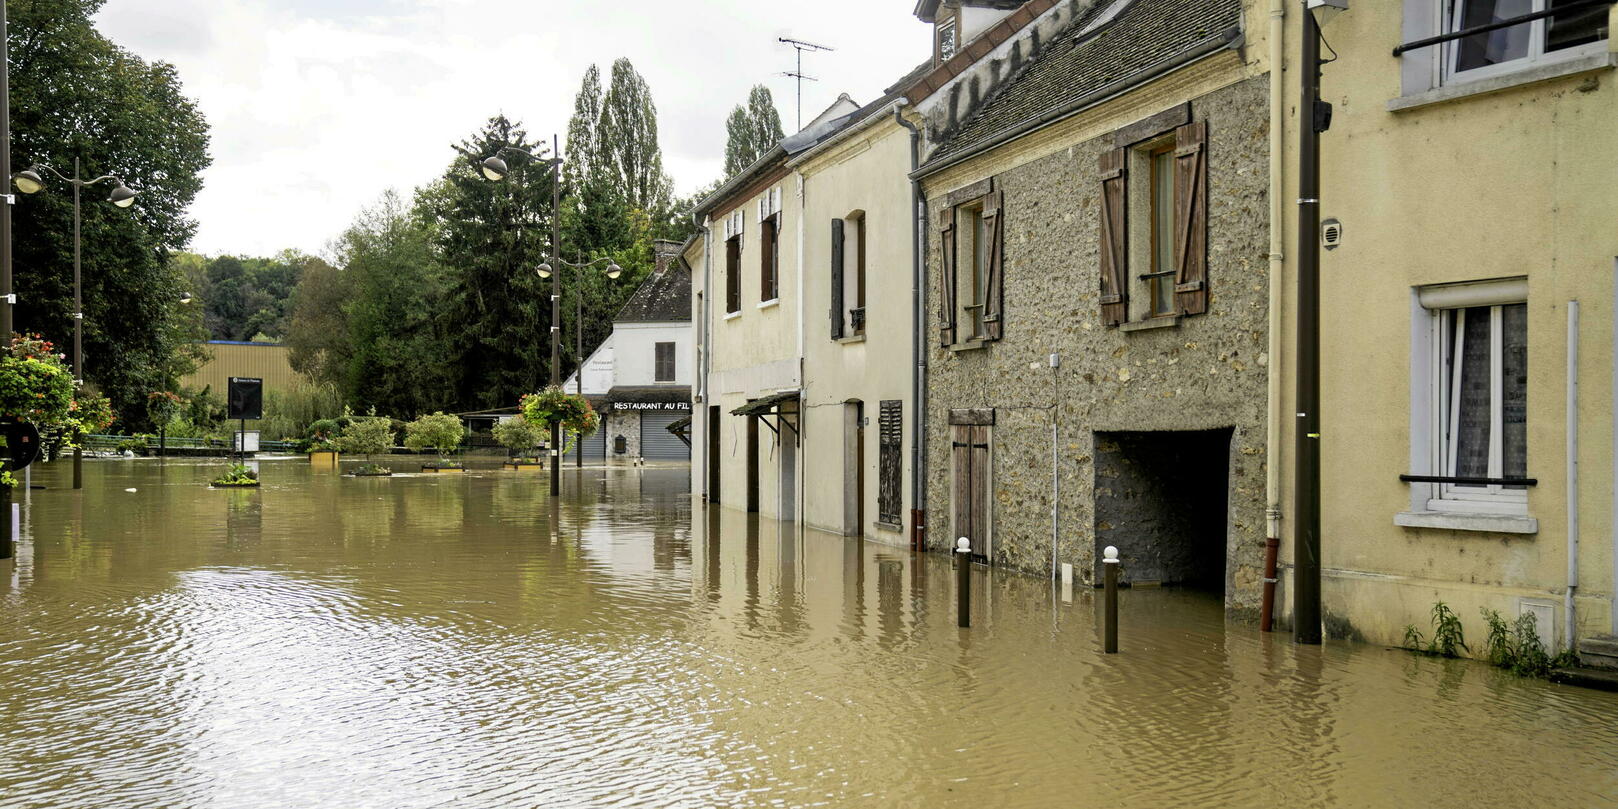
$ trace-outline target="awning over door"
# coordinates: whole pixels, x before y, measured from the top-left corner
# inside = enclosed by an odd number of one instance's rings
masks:
[[[776,393],[750,402],[731,411],[735,415],[758,417],[761,423],[780,435],[780,427],[784,426],[792,430],[797,444],[798,426],[794,423],[798,416],[798,402],[802,391],[793,390]],[[775,418],[776,424],[770,423],[771,416]],[[786,416],[792,416],[791,421]]]
[[[672,433],[680,439],[688,447],[692,446],[689,433],[692,422],[691,416],[686,416],[668,424],[666,428],[668,432]]]

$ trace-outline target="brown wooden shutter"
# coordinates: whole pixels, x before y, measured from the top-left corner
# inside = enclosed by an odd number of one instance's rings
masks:
[[[988,237],[987,258],[988,263],[984,307],[986,338],[990,340],[1000,340],[1003,334],[1003,255],[1004,249],[1002,208],[1003,192],[997,190],[985,197],[982,212],[984,220],[984,234]]]
[[[1102,320],[1105,326],[1116,326],[1127,319],[1127,240],[1126,149],[1118,148],[1100,155],[1100,175],[1102,186],[1100,209],[1100,299]]]
[[[1207,260],[1207,125],[1204,120],[1176,128],[1175,187],[1175,231],[1174,244],[1176,308],[1185,315],[1206,313],[1208,298]]]
[[[940,233],[939,328],[941,346],[948,347],[956,343],[956,240],[953,209],[948,209]]]
[[[956,538],[964,536],[970,540],[974,557],[985,557],[988,550],[989,512],[989,425],[954,425],[952,448],[953,483],[952,502],[952,533],[947,539],[952,547]]]
[[[727,313],[732,313],[740,311],[741,305],[740,257],[741,249],[739,237],[734,237],[726,241],[726,257]]]
[[[772,280],[776,235],[772,219],[766,219],[761,222],[761,235],[760,244],[761,250],[760,301],[768,301],[774,297]]]
[[[844,219],[834,218],[831,225],[830,304],[830,331],[831,339],[836,340],[844,336],[844,318],[845,300],[844,296],[845,252]]]

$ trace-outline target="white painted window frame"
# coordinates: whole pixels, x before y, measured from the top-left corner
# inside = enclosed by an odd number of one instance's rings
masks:
[[[1503,335],[1500,306],[1527,302],[1527,283],[1524,277],[1414,288],[1412,299],[1412,337],[1411,382],[1412,399],[1411,448],[1412,474],[1453,475],[1455,446],[1447,438],[1448,426],[1455,420],[1458,401],[1453,387],[1459,380],[1448,365],[1450,332],[1448,321],[1466,308],[1490,306],[1491,427],[1488,477],[1500,477],[1503,466]],[[1411,483],[1411,508],[1416,511],[1487,515],[1527,516],[1528,491],[1500,486],[1471,487],[1448,484]]]
[[[1498,64],[1462,71],[1454,70],[1459,41],[1455,40],[1402,54],[1402,95],[1409,96],[1446,86],[1463,85],[1472,82],[1513,75],[1534,69],[1604,54],[1610,44],[1605,40],[1547,53],[1544,46],[1548,17],[1530,23],[1529,52],[1525,57]],[[1404,0],[1403,41],[1409,42],[1457,30],[1461,0]],[[1548,0],[1533,0],[1532,12],[1542,10]]]

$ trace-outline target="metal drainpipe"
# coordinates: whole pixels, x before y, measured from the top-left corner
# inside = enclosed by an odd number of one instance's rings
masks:
[[[1284,242],[1284,133],[1285,113],[1283,73],[1285,0],[1271,0],[1269,36],[1270,123],[1269,144],[1269,227],[1270,231],[1268,313],[1268,398],[1266,420],[1266,542],[1261,613],[1261,631],[1271,631],[1277,576],[1277,562],[1281,533],[1281,515],[1282,389]]]
[[[912,179],[912,207],[916,217],[912,233],[913,281],[913,351],[914,363],[912,398],[914,408],[912,444],[912,526],[911,545],[913,551],[926,550],[926,493],[925,482],[927,406],[926,397],[927,358],[925,337],[926,271],[924,230],[927,222],[927,208],[919,180]],[[908,104],[908,99],[901,98],[895,101],[893,112],[896,123],[910,132],[911,173],[919,167],[920,129],[903,117],[900,108]]]
[[[1579,496],[1578,436],[1579,342],[1580,306],[1578,300],[1570,300],[1567,306],[1566,442],[1567,512],[1567,582],[1564,599],[1564,649],[1571,651],[1575,649],[1575,594],[1579,584]]]
[[[704,240],[703,267],[704,278],[703,289],[700,357],[702,362],[700,376],[701,403],[703,407],[702,418],[705,428],[702,435],[702,457],[704,461],[701,471],[703,499],[705,505],[711,503],[715,493],[708,490],[711,477],[709,473],[710,465],[715,462],[709,455],[712,441],[709,431],[717,430],[718,426],[710,422],[709,415],[712,411],[710,376],[712,360],[711,328],[712,286],[712,237],[711,218],[705,217],[700,226]]]

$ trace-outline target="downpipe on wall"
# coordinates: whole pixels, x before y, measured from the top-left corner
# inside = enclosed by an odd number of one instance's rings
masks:
[[[910,102],[902,97],[895,101],[893,111],[895,122],[910,132],[911,192],[915,220],[912,230],[913,281],[912,288],[913,327],[912,348],[914,361],[912,395],[915,411],[913,422],[911,477],[912,502],[911,519],[911,550],[922,551],[926,546],[926,495],[925,480],[927,408],[926,404],[927,348],[925,339],[926,263],[924,234],[927,221],[927,204],[922,194],[920,180],[912,176],[919,166],[921,133],[918,127],[904,118],[901,109]]]
[[[1579,582],[1579,498],[1578,436],[1579,332],[1580,307],[1578,300],[1570,300],[1567,305],[1566,430],[1567,544],[1567,580],[1564,598],[1564,649],[1571,651],[1575,650],[1575,595]]]
[[[1281,535],[1281,499],[1282,359],[1283,343],[1282,336],[1284,256],[1284,215],[1282,203],[1284,192],[1284,132],[1285,114],[1283,73],[1285,0],[1271,0],[1269,11],[1270,111],[1269,156],[1269,211],[1268,370],[1268,397],[1266,419],[1266,534],[1260,631],[1271,632],[1278,573],[1278,557]]]

